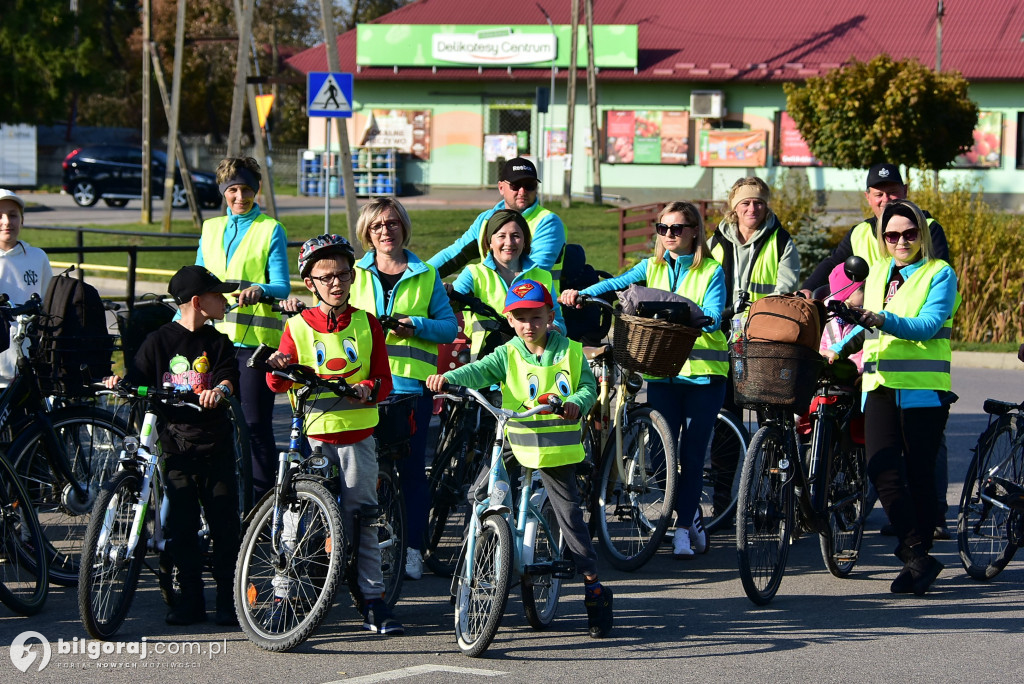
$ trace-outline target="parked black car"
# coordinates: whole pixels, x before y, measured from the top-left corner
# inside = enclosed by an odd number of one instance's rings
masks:
[[[111,207],[124,207],[130,199],[141,199],[142,169],[142,148],[135,146],[113,145],[99,145],[75,149],[63,161],[63,189],[70,194],[78,205],[85,207],[93,206],[101,198]],[[221,205],[222,197],[218,191],[214,173],[192,170],[191,175],[199,203],[204,208],[216,208]],[[151,177],[153,198],[162,198],[167,158],[163,151],[152,150],[152,170]],[[178,208],[187,207],[187,199],[179,172],[176,176],[173,192],[173,207]]]

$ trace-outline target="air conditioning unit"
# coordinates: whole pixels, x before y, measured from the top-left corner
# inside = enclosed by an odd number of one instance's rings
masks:
[[[724,106],[724,95],[722,91],[707,91],[692,91],[690,97],[690,113],[692,117],[701,118],[722,118],[726,113],[726,109]]]

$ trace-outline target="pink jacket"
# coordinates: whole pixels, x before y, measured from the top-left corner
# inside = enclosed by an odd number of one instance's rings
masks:
[[[820,351],[825,351],[842,340],[855,326],[845,323],[837,318],[828,321],[824,329],[820,344]],[[847,357],[856,364],[859,372],[863,374],[863,349]]]

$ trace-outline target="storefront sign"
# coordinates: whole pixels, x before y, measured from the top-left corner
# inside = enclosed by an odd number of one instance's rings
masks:
[[[555,129],[545,129],[546,139],[545,149],[547,158],[560,158],[565,156],[568,150],[567,137],[567,130],[563,128],[557,128]]]
[[[689,114],[685,111],[638,111],[610,110],[605,113],[606,146],[604,162],[620,164],[640,163],[649,164],[685,164],[689,162],[688,149]]]
[[[967,152],[956,157],[953,166],[963,168],[999,168],[1001,164],[1002,134],[1002,112],[983,111],[979,113],[978,123],[973,133],[974,143]]]
[[[515,134],[508,135],[504,134],[493,134],[484,136],[484,151],[485,161],[490,162],[496,162],[500,157],[507,160],[518,156],[517,137]]]
[[[356,64],[360,66],[439,67],[517,66],[531,68],[549,68],[553,59],[556,66],[568,67],[570,61],[571,29],[567,24],[550,27],[546,24],[509,26],[475,25],[359,24],[357,28]],[[594,25],[594,46],[595,64],[600,68],[633,68],[637,66],[638,28],[634,25]],[[587,63],[585,31],[580,30],[576,63],[583,65]]]
[[[431,110],[394,110],[374,109],[367,119],[358,145],[373,148],[396,148],[398,151],[426,161],[430,160],[430,124]]]
[[[767,159],[767,130],[701,130],[700,135],[700,153],[699,162],[702,167],[765,167]]]
[[[777,121],[778,139],[777,149],[778,153],[778,163],[782,166],[822,166],[821,162],[813,156],[806,141],[801,134],[791,116],[786,112],[779,112]]]

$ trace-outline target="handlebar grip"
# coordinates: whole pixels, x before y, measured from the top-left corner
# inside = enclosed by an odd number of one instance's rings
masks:
[[[267,363],[267,359],[277,350],[269,345],[261,343],[246,362],[247,367],[259,370],[271,370]]]

